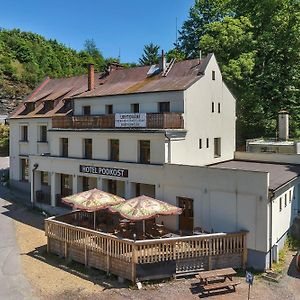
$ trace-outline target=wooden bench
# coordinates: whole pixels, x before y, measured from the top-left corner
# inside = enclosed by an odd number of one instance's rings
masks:
[[[196,275],[196,278],[200,280],[200,284],[201,286],[202,292],[209,292],[214,290],[223,289],[227,288],[225,289],[233,288],[233,291],[235,291],[235,287],[241,282],[237,282],[233,281],[232,276],[236,274],[236,271],[231,268],[224,268],[226,269],[221,269],[206,271],[201,272]]]
[[[208,291],[220,289],[232,287],[235,291],[235,287],[240,284],[240,282],[230,281],[225,281],[226,282],[209,283],[211,284],[203,285],[202,287],[203,291]]]

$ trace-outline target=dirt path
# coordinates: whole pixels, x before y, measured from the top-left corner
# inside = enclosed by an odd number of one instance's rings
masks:
[[[109,278],[104,274],[99,271],[91,269],[86,270],[81,264],[67,264],[64,259],[46,253],[46,240],[43,229],[43,219],[41,214],[34,213],[26,208],[20,207],[15,207],[12,217],[15,219],[18,243],[22,254],[21,258],[25,274],[34,289],[36,295],[42,299],[57,299],[61,300],[66,299],[108,299],[112,300],[125,299],[134,299],[138,300],[143,299],[176,299],[180,300],[199,299],[199,287],[196,279],[188,279],[174,280],[163,283],[147,285],[143,284],[142,290],[132,289],[113,278]],[[279,283],[271,283],[264,280],[256,278],[251,293],[251,299],[269,299],[280,300],[285,299],[296,300],[300,300],[300,275],[293,267],[293,262],[289,268],[289,264],[293,258],[291,253],[287,263],[287,272]],[[219,294],[209,297],[209,299],[247,299],[248,287],[243,278],[238,278],[241,282],[235,293]]]

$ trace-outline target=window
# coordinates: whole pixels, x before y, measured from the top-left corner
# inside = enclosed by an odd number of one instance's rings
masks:
[[[105,108],[105,113],[108,114],[113,114],[113,105],[106,105]]]
[[[282,199],[280,196],[279,203],[279,211],[282,211]]]
[[[141,194],[141,188],[140,183],[136,183],[135,187],[137,187],[135,189],[136,193],[136,197],[140,196]]]
[[[42,142],[47,142],[47,126],[43,125],[41,126],[40,127],[40,134],[39,141]]]
[[[140,142],[139,140],[139,162],[142,163],[146,164],[150,164],[150,141],[145,140],[141,140]]]
[[[28,141],[28,126],[26,125],[22,126],[21,127],[21,141],[26,142]]]
[[[61,194],[63,197],[68,196],[72,194],[72,177],[69,175],[65,174],[61,174]]]
[[[215,102],[212,102],[212,112],[213,114],[215,110],[214,103]]]
[[[212,80],[215,80],[216,76],[215,78],[216,74],[215,76],[215,71],[212,71]]]
[[[292,191],[290,189],[289,194],[289,203],[293,202],[292,201]]]
[[[284,197],[285,199],[285,208],[287,205],[287,193],[286,192]]]
[[[221,105],[222,104],[218,103],[218,113],[222,112],[221,111]]]
[[[68,138],[61,138],[61,155],[64,157],[68,157]]]
[[[133,104],[131,104],[131,112],[134,113],[139,113],[139,104],[137,103]]]
[[[85,115],[86,116],[91,114],[91,107],[89,106],[83,106],[83,115]]]
[[[206,148],[209,148],[209,138],[207,138],[206,141]]]
[[[115,180],[108,180],[108,193],[110,193],[115,195],[117,192],[117,181]]]
[[[170,112],[170,102],[159,102],[158,105],[158,110],[160,113],[169,112]]]
[[[113,161],[119,161],[119,140],[117,139],[111,139],[110,142],[110,160]]]
[[[21,159],[21,180],[24,181],[28,181],[29,179],[29,163],[28,159]]]
[[[199,139],[199,149],[202,149],[202,139]]]
[[[84,139],[84,157],[88,159],[91,159],[92,157],[92,139]]]
[[[214,138],[214,157],[216,158],[221,156],[221,138]]]
[[[42,171],[41,172],[41,185],[48,185],[49,181],[48,180],[48,172]]]

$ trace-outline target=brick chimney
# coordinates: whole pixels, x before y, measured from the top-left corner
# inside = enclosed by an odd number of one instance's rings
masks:
[[[88,67],[88,90],[90,91],[94,90],[95,86],[95,77],[94,68],[94,64],[89,64]]]

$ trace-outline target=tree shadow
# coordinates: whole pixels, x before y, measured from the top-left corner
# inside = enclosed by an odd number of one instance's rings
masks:
[[[296,256],[295,254],[292,260],[289,265],[289,267],[287,271],[287,275],[294,278],[300,279],[300,272],[298,269],[297,271],[296,264]]]
[[[44,230],[44,220],[45,218],[39,210],[35,210],[31,208],[21,205],[17,203],[11,202],[10,204],[2,206],[2,207],[6,209],[6,211],[2,212],[2,214],[14,220],[33,227],[42,230]]]
[[[105,289],[118,288],[129,288],[129,281],[122,283],[118,281],[116,276],[108,274],[104,271],[99,270],[91,267],[86,267],[82,264],[74,261],[69,261],[57,255],[51,253],[47,253],[47,246],[43,245],[30,252],[26,253],[22,253],[21,255],[27,255],[44,263],[69,273],[78,277],[82,279],[87,280],[93,283],[93,284],[101,286]]]

